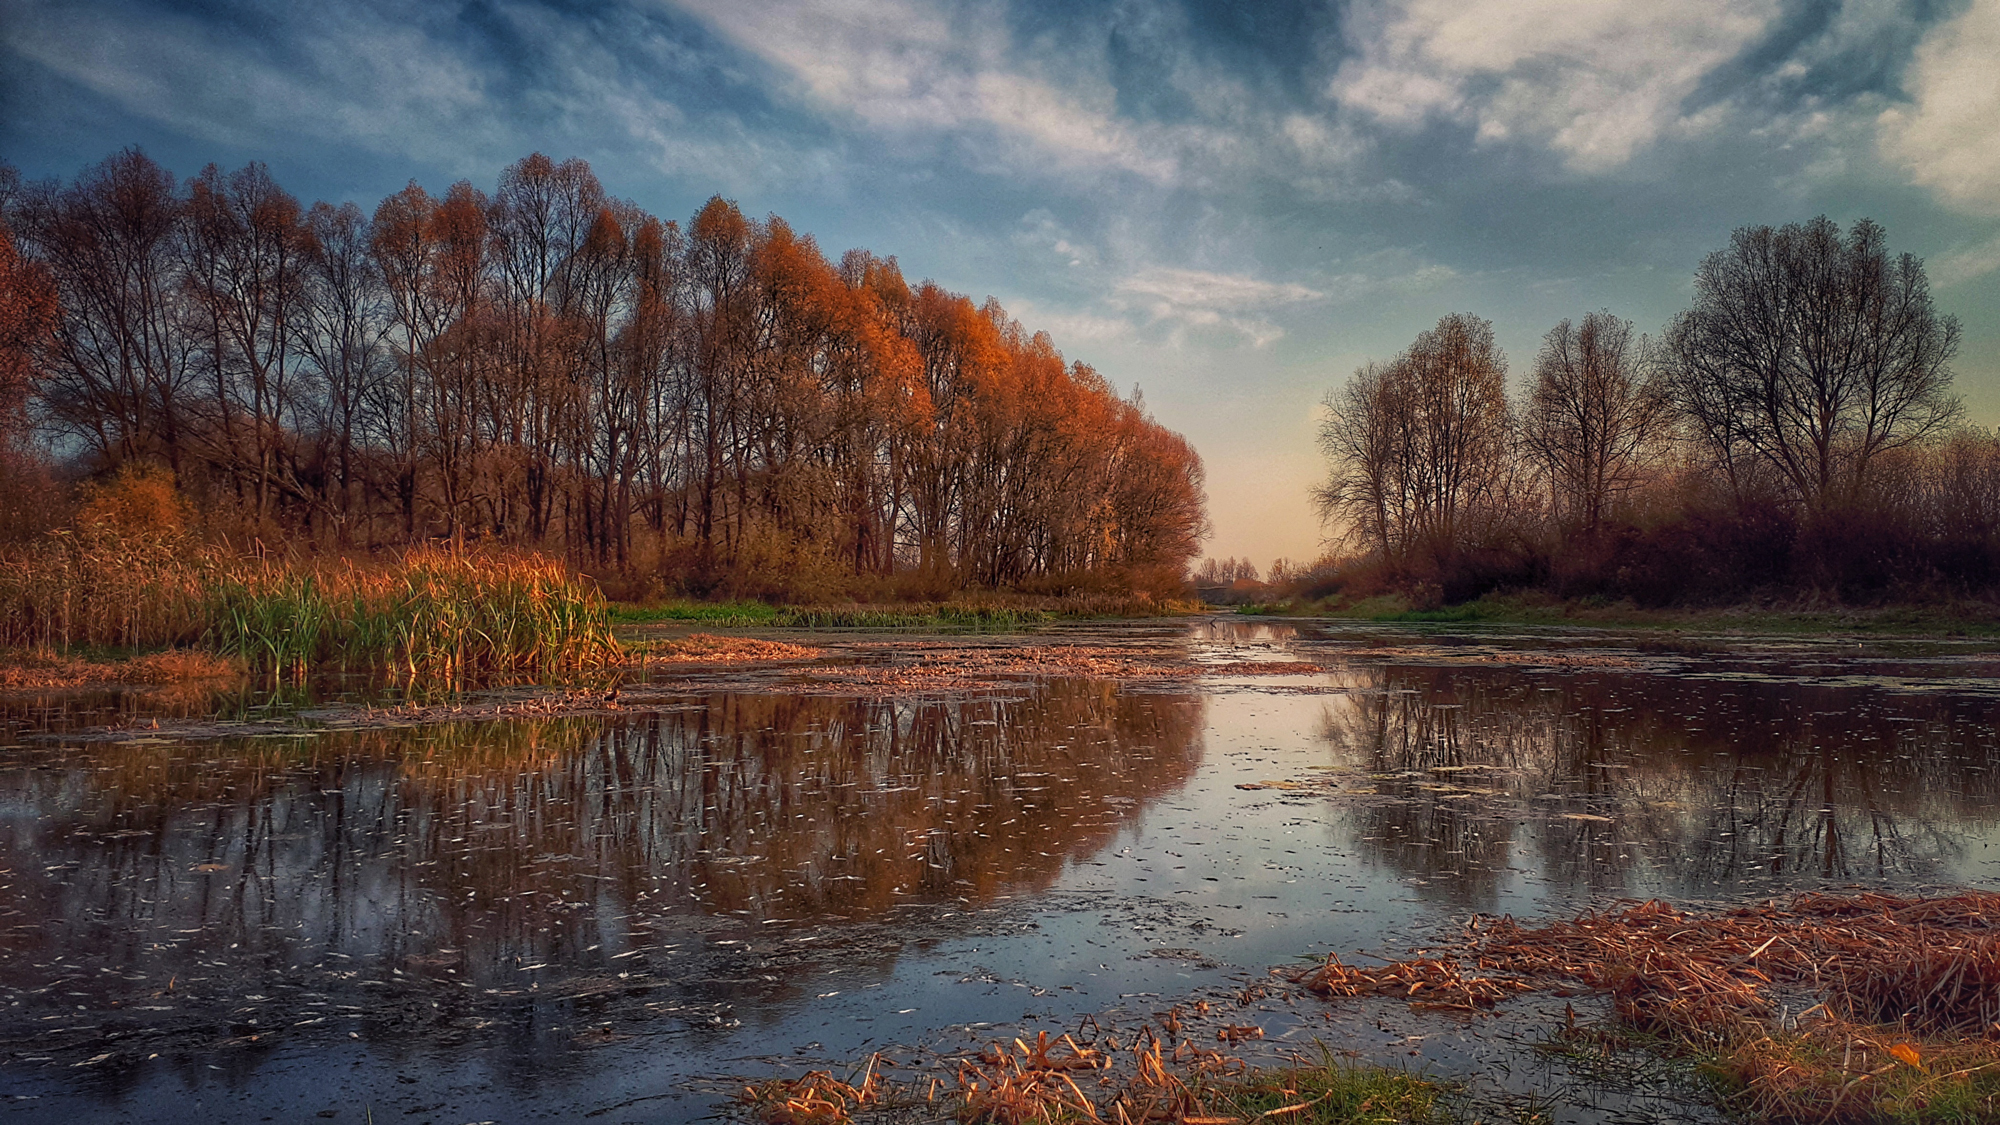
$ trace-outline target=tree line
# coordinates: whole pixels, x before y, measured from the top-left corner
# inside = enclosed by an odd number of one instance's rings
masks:
[[[1511,398],[1491,323],[1469,314],[1448,314],[1392,360],[1367,364],[1327,396],[1318,439],[1332,471],[1314,499],[1348,553],[1310,578],[1323,592],[1349,584],[1399,586],[1431,600],[1461,600],[1501,587],[1544,587],[1566,596],[1607,595],[1654,603],[1729,599],[1803,589],[1862,599],[1933,591],[1983,592],[2000,585],[2000,437],[1964,425],[1950,366],[1959,346],[1958,322],[1934,309],[1921,260],[1888,251],[1883,228],[1863,218],[1844,232],[1824,216],[1808,223],[1744,228],[1698,266],[1693,302],[1656,337],[1637,335],[1631,322],[1604,310],[1559,323],[1545,335],[1524,393]]]
[[[125,150],[66,182],[28,183],[0,164],[0,396],[10,422],[98,475],[136,464],[161,466],[215,523],[342,548],[472,540],[556,551],[594,570],[646,575],[688,592],[782,593],[786,583],[821,582],[828,593],[902,581],[936,592],[969,586],[1049,589],[1178,579],[1206,530],[1201,462],[1191,447],[1093,371],[987,302],[905,280],[895,259],[853,249],[835,261],[777,216],[755,221],[718,196],[681,225],[609,196],[585,162],[531,155],[506,168],[491,195],[463,181],[436,196],[413,182],[366,213],[354,203],[301,205],[256,162],[231,173],[212,165],[184,183],[138,150]]]

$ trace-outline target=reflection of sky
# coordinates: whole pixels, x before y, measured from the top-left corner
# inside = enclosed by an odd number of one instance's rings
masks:
[[[611,193],[683,221],[715,192],[813,233],[831,254],[862,245],[979,299],[988,293],[1123,389],[1142,381],[1150,405],[1206,457],[1218,555],[1314,554],[1312,407],[1328,386],[1368,359],[1385,359],[1450,310],[1490,317],[1518,378],[1550,325],[1607,306],[1652,333],[1685,301],[1696,262],[1741,225],[1869,215],[1887,226],[1892,246],[1927,258],[1940,305],[1967,322],[1960,368],[1976,422],[2000,419],[2000,106],[1989,73],[2000,46],[2000,0],[1948,3],[1596,0],[1523,6],[1510,0],[1266,0],[1255,4],[1175,0],[1080,6],[1045,0],[771,0],[527,0],[415,6],[371,0],[294,4],[275,0],[8,0],[0,32],[0,152],[32,177],[65,176],[134,143],[182,175],[261,159],[298,195],[373,204],[414,178],[436,193],[462,177],[490,190],[502,166],[533,151],[590,160]]]

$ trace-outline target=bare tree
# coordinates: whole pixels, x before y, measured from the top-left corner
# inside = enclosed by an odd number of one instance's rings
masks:
[[[379,391],[390,383],[385,371],[386,298],[371,259],[369,222],[358,206],[350,202],[338,207],[316,202],[306,217],[309,240],[307,291],[298,322],[300,346],[318,381],[311,435],[320,443],[321,502],[335,525],[336,538],[344,545],[350,542],[357,509],[356,490],[364,441],[379,429]]]
[[[54,284],[44,266],[20,260],[7,223],[0,217],[0,459],[4,457],[26,427],[26,404],[32,383],[35,360],[49,344],[58,320],[58,309]]]
[[[1650,347],[1645,337],[1634,338],[1631,322],[1602,311],[1588,314],[1579,325],[1565,319],[1545,336],[1523,420],[1522,442],[1546,480],[1554,516],[1566,532],[1594,536],[1614,502],[1642,481],[1646,463],[1670,417],[1662,392],[1645,375]]]
[[[1497,502],[1508,472],[1512,421],[1504,389],[1505,359],[1494,345],[1491,322],[1466,314],[1449,314],[1388,364],[1363,367],[1344,389],[1328,396],[1329,415],[1320,428],[1320,445],[1333,465],[1329,481],[1314,494],[1324,518],[1345,521],[1350,535],[1386,558],[1402,560],[1419,551],[1446,551],[1462,545],[1472,517]]]
[[[88,169],[70,186],[37,185],[20,205],[23,246],[51,272],[63,314],[36,393],[45,420],[108,465],[157,454],[179,471],[186,396],[192,376],[193,346],[181,327],[184,305],[173,258],[174,241],[184,205],[171,174],[138,150],[127,149]]]
[[[302,317],[311,238],[296,200],[277,186],[263,165],[253,163],[230,175],[210,164],[189,186],[179,243],[184,287],[211,387],[210,416],[205,420],[209,461],[242,491],[247,487],[258,520],[271,516],[274,490],[290,484],[290,466],[282,462],[288,431],[296,425],[297,323]]]
[[[1674,403],[1735,484],[1747,459],[1768,466],[1778,474],[1796,501],[1812,512],[1852,503],[1861,492],[1870,465],[1880,454],[1940,433],[1960,416],[1960,402],[1948,392],[1959,335],[1958,322],[1933,310],[1921,261],[1910,255],[1888,256],[1882,227],[1864,218],[1845,237],[1824,215],[1806,224],[1736,230],[1727,249],[1710,254],[1697,271],[1695,305],[1675,318],[1665,338]]]
[[[1344,387],[1329,391],[1322,404],[1328,413],[1318,433],[1319,446],[1333,468],[1329,480],[1314,491],[1313,499],[1324,521],[1342,526],[1345,537],[1385,557],[1396,555],[1399,545],[1403,458],[1408,445],[1405,423],[1407,412],[1400,400],[1405,380],[1389,376],[1401,359],[1386,366],[1372,362],[1357,370]]]

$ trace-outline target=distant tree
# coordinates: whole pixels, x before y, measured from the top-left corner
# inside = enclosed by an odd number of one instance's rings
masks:
[[[1741,495],[1746,473],[1760,465],[1773,471],[1798,503],[1811,512],[1849,504],[1859,496],[1870,466],[1882,453],[1941,433],[1960,415],[1948,365],[1959,343],[1958,323],[1933,309],[1921,260],[1909,255],[1889,256],[1882,227],[1866,219],[1855,222],[1846,236],[1824,215],[1800,226],[1739,228],[1727,248],[1708,255],[1697,270],[1695,305],[1675,318],[1665,335],[1669,388],[1676,408]]]
[[[1565,319],[1545,336],[1522,420],[1522,443],[1547,483],[1553,516],[1564,530],[1588,536],[1597,532],[1611,504],[1642,481],[1646,459],[1671,418],[1661,389],[1646,377],[1648,341],[1634,337],[1631,323],[1602,310],[1585,316],[1579,325]]]
[[[384,370],[385,300],[370,255],[370,223],[359,207],[350,201],[337,208],[320,201],[307,213],[308,257],[306,291],[297,320],[300,347],[316,382],[307,435],[318,447],[316,456],[322,467],[319,503],[341,543],[349,543],[357,513],[365,441],[379,423],[379,390],[391,383]]]
[[[1235,557],[1211,558],[1205,560],[1194,576],[1194,581],[1201,585],[1229,585],[1238,581],[1259,582],[1259,572],[1253,561],[1246,558],[1240,559]]]
[[[1345,523],[1347,532],[1365,548],[1397,561],[1420,551],[1444,551],[1460,545],[1471,516],[1496,501],[1508,474],[1512,421],[1504,387],[1506,363],[1494,343],[1491,322],[1466,314],[1449,314],[1390,363],[1365,365],[1345,387],[1327,396],[1328,416],[1320,427],[1319,442],[1331,465],[1329,481],[1314,493],[1323,518]]]

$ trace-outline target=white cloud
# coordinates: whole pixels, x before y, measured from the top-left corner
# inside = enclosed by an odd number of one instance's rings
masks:
[[[1263,347],[1283,337],[1285,331],[1266,315],[1279,307],[1324,299],[1323,292],[1295,283],[1269,282],[1245,275],[1155,266],[1122,278],[1115,286],[1109,302],[1116,308],[1145,314],[1150,323],[1171,325],[1177,342],[1190,329],[1216,330],[1246,339],[1255,347]]]
[[[635,152],[640,160],[663,173],[698,179],[710,190],[734,191],[837,177],[828,152],[793,145],[780,134],[750,131],[733,113],[711,113],[694,121],[653,79],[689,64],[683,48],[654,32],[625,27],[623,39],[532,6],[504,5],[493,11],[522,40],[535,43],[542,57],[531,89],[510,89],[506,73],[450,29],[357,3],[306,6],[287,16],[278,43],[259,42],[198,18],[138,8],[102,12],[32,0],[21,5],[5,46],[133,112],[194,137],[256,151],[283,150],[299,141],[340,143],[482,181],[539,146],[582,146]]]
[[[1157,180],[1169,179],[1177,168],[1174,158],[1143,142],[1137,130],[1116,118],[1114,93],[1099,77],[1073,75],[1065,84],[1022,71],[1008,60],[1011,44],[1001,10],[987,3],[952,13],[921,0],[789,0],[773,3],[746,3],[741,0],[673,0],[739,46],[790,75],[799,93],[814,103],[853,115],[872,126],[890,130],[986,130],[1005,146],[1028,149],[1007,157],[1034,157],[1066,167],[1123,169]]]
[[[1339,68],[1328,89],[1335,100],[1394,125],[1414,126],[1435,116],[1472,124],[1483,143],[1520,139],[1552,147],[1576,171],[1597,172],[1617,167],[1658,137],[1689,125],[1681,106],[1706,75],[1735,56],[1765,30],[1778,11],[1774,0],[1702,0],[1673,4],[1644,0],[1383,0],[1351,14],[1346,31],[1359,53]]]
[[[1096,249],[1076,237],[1046,208],[1036,208],[1023,215],[1011,239],[1015,244],[1031,250],[1052,255],[1072,268],[1079,268],[1096,264],[1099,256]]]
[[[1906,82],[1912,105],[1889,109],[1878,117],[1878,139],[1883,156],[1906,167],[1914,183],[1929,188],[1949,204],[1978,213],[2000,213],[2000,0],[1976,0],[1967,12],[1933,29],[1918,46]]]
[[[1010,314],[1032,330],[1048,332],[1058,348],[1070,353],[1071,359],[1089,359],[1076,353],[1078,344],[1099,345],[1133,342],[1134,334],[1132,323],[1122,317],[1109,317],[1047,304],[1023,297],[1016,297],[1004,302]]]
[[[1188,269],[1157,267],[1135,274],[1119,282],[1118,289],[1121,293],[1139,294],[1182,307],[1205,307],[1223,310],[1242,310],[1321,299],[1322,292],[1294,283],[1270,282],[1239,274],[1228,274]]]

